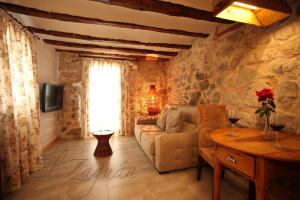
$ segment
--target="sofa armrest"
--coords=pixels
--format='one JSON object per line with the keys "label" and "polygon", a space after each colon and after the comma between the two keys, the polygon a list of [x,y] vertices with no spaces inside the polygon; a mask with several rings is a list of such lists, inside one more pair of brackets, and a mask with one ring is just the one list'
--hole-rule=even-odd
{"label": "sofa armrest", "polygon": [[135,125],[155,125],[157,120],[157,118],[151,117],[138,117],[140,118],[135,118]]}
{"label": "sofa armrest", "polygon": [[183,132],[185,133],[172,133],[168,134],[168,133],[156,136],[155,139],[155,162],[156,168],[160,171],[168,171],[176,169],[180,169],[184,168],[193,167],[197,165],[198,153],[198,133],[189,133]]}

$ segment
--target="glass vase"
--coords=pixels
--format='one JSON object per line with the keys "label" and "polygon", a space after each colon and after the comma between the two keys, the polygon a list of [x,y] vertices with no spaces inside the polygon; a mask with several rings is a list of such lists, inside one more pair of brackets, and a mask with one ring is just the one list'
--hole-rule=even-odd
{"label": "glass vase", "polygon": [[274,139],[273,134],[273,132],[270,126],[270,116],[268,115],[264,117],[265,122],[263,134],[263,138],[267,140],[271,140]]}

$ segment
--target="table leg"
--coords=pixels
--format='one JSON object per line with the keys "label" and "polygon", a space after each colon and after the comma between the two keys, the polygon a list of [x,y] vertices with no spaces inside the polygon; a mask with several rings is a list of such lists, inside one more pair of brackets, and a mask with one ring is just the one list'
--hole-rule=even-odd
{"label": "table leg", "polygon": [[214,197],[213,199],[215,200],[219,200],[220,198],[220,182],[222,171],[222,166],[216,159],[214,169]]}
{"label": "table leg", "polygon": [[269,167],[269,165],[268,160],[267,160],[260,158],[258,159],[256,159],[256,178],[255,182],[256,190],[256,200],[265,200],[267,196],[267,190],[268,182],[270,177],[269,174],[272,170]]}

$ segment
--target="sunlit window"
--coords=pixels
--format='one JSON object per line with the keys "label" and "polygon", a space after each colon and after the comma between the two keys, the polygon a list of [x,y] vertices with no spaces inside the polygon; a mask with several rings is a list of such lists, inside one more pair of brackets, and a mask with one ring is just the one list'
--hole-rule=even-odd
{"label": "sunlit window", "polygon": [[89,68],[88,97],[88,104],[89,120],[88,124],[90,133],[101,130],[108,130],[119,131],[121,122],[121,76],[120,65],[106,62],[100,63],[96,62]]}

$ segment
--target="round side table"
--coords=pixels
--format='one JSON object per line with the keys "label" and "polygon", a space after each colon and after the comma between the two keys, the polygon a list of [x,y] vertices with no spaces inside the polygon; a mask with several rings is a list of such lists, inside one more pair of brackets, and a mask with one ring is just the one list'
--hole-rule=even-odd
{"label": "round side table", "polygon": [[114,131],[106,130],[101,130],[103,131],[98,131],[91,134],[98,139],[98,143],[95,150],[94,155],[94,156],[98,157],[102,157],[111,156],[112,154],[112,150],[110,146],[109,141],[110,137],[114,134]]}

